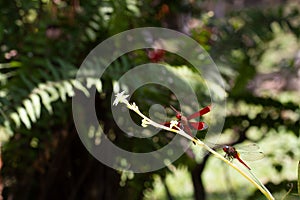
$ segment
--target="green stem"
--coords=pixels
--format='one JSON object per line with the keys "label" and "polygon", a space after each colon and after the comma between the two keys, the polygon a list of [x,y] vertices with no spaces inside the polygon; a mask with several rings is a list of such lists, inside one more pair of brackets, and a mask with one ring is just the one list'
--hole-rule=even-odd
{"label": "green stem", "polygon": [[271,196],[272,196],[268,189],[266,188],[264,184],[262,184],[262,183],[255,175],[255,174],[250,171],[249,172],[256,181],[257,182],[258,182],[265,191]]}
{"label": "green stem", "polygon": [[257,188],[270,200],[274,200],[274,198],[272,195],[262,183],[254,176],[252,172],[250,172],[252,175],[257,180],[255,180],[239,168],[234,164],[215,151],[200,140],[193,138],[178,127],[176,127],[178,130],[168,127],[162,125],[153,121],[140,112],[137,106],[136,107],[134,103],[134,106],[130,104],[126,99],[125,101],[121,102],[125,104],[126,104],[128,108],[134,111],[135,112],[144,119],[148,121],[150,125],[169,131],[179,134],[193,142],[200,146],[204,148],[212,154],[217,158],[221,160],[233,168],[249,181],[252,184]]}
{"label": "green stem", "polygon": [[[256,181],[243,171],[234,164],[212,149],[204,143],[202,141],[194,139],[193,142],[194,142],[198,145],[205,148],[205,149],[211,153],[216,157],[220,159],[240,173],[243,176],[257,188],[270,200],[274,200],[274,198],[271,194],[263,184],[259,185]],[[251,174],[253,175],[252,171]],[[261,183],[260,180],[259,183]]]}

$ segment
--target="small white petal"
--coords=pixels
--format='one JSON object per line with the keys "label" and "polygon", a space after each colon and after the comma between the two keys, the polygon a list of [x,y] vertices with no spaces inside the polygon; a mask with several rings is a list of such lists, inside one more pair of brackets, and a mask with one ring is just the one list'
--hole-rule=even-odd
{"label": "small white petal", "polygon": [[113,103],[114,106],[118,105],[118,103],[123,103],[127,101],[126,97],[127,98],[130,96],[128,95],[124,95],[125,91],[122,91],[122,92],[115,95],[116,97]]}
{"label": "small white petal", "polygon": [[174,120],[173,119],[170,123],[170,127],[172,130],[173,127],[178,125],[178,121]]}
{"label": "small white petal", "polygon": [[150,124],[148,120],[144,119],[142,121],[142,125],[141,123],[142,127],[146,127]]}

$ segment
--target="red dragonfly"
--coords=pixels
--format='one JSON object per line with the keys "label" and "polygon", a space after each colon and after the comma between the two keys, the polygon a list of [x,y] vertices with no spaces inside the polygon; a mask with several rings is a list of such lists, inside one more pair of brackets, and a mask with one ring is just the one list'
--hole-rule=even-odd
{"label": "red dragonfly", "polygon": [[[192,135],[191,128],[191,127],[196,130],[203,130],[207,128],[208,126],[203,122],[191,122],[190,120],[201,116],[211,111],[211,106],[207,106],[191,115],[187,117],[183,115],[182,114],[182,113],[178,111],[172,106],[170,106],[176,113],[176,117],[178,120],[178,126],[184,130],[186,132],[192,137],[195,137]],[[163,125],[168,126],[169,126],[171,122],[167,122]]]}
{"label": "red dragonfly", "polygon": [[261,159],[265,156],[264,155],[262,152],[256,150],[260,149],[258,148],[260,147],[255,144],[250,144],[239,148],[243,150],[238,152],[235,147],[226,145],[226,146],[223,147],[223,151],[226,153],[225,156],[228,160],[233,160],[234,158],[238,160],[241,163],[248,169],[251,170],[251,169],[241,158],[240,153],[241,153],[244,160],[253,161]]}

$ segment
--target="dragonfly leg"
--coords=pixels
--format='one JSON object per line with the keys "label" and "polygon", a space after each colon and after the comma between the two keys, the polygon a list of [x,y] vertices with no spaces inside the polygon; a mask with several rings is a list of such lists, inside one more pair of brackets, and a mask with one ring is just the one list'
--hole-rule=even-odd
{"label": "dragonfly leg", "polygon": [[233,158],[233,157],[226,153],[224,156],[224,158],[225,158],[231,162],[232,162]]}

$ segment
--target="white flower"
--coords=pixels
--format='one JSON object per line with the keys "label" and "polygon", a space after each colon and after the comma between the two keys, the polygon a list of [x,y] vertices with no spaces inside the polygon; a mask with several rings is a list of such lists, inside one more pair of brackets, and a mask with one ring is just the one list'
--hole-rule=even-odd
{"label": "white flower", "polygon": [[174,120],[171,120],[170,125],[171,130],[173,127],[178,125],[178,121]]}
{"label": "white flower", "polygon": [[142,124],[142,127],[147,127],[150,123],[147,119],[143,119],[142,122],[141,126]]}
{"label": "white flower", "polygon": [[128,102],[126,98],[130,96],[128,95],[124,95],[125,91],[120,92],[122,93],[118,93],[115,95],[116,97],[113,103],[114,106],[118,105],[118,103],[124,103]]}

